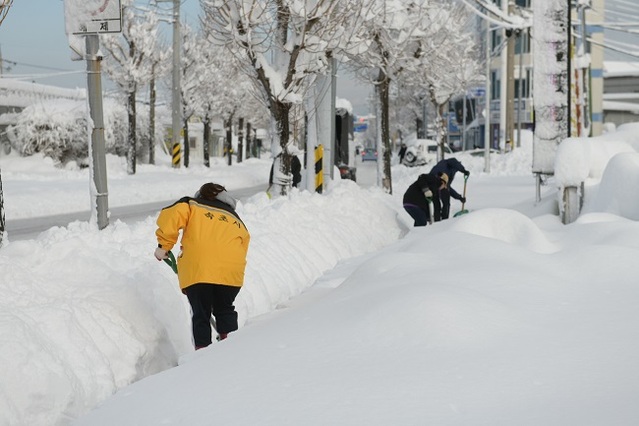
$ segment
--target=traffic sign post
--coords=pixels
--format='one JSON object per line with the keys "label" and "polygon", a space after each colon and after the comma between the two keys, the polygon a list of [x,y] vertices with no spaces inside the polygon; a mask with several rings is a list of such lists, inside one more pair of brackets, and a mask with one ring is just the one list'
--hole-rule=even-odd
{"label": "traffic sign post", "polygon": [[[99,229],[103,229],[108,226],[108,197],[106,165],[102,89],[101,80],[101,62],[102,58],[99,54],[99,33],[121,33],[121,5],[120,0],[65,0],[65,23],[70,46],[80,59],[84,58],[87,63],[87,90],[89,110],[91,121],[89,126],[90,140],[89,152],[91,156],[91,175],[93,180],[90,187],[92,211],[91,221],[97,223]],[[82,47],[77,44],[82,36],[85,40],[85,54],[82,56]]]}

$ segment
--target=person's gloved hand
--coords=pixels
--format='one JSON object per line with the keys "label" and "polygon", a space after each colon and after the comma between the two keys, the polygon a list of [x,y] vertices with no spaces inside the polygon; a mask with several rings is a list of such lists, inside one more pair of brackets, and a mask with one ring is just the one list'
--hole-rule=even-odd
{"label": "person's gloved hand", "polygon": [[467,178],[470,174],[470,171],[466,170],[464,173],[464,174]]}
{"label": "person's gloved hand", "polygon": [[160,261],[168,258],[168,255],[167,250],[161,249],[163,248],[158,247],[157,249],[156,247],[154,254],[157,260]]}
{"label": "person's gloved hand", "polygon": [[466,203],[466,198],[462,196],[460,199],[461,203],[464,204]]}

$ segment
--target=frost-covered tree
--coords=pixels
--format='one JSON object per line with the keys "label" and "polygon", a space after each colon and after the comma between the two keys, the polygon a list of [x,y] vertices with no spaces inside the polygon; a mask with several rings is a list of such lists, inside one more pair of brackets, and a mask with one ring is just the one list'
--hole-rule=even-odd
{"label": "frost-covered tree", "polygon": [[5,230],[5,220],[4,201],[2,183],[1,174],[1,170],[0,172],[0,247],[1,249],[3,243]]}
{"label": "frost-covered tree", "polygon": [[[259,98],[268,106],[272,120],[272,140],[282,148],[281,173],[288,177],[292,157],[288,150],[290,138],[291,113],[294,106],[302,104],[307,90],[313,83],[315,76],[327,72],[329,53],[338,49],[348,40],[352,40],[353,29],[359,27],[356,23],[364,10],[359,0],[200,0],[204,13],[202,25],[210,36],[225,47],[230,54],[237,59],[244,72],[251,78]],[[281,185],[280,194],[288,194],[288,185]]]}
{"label": "frost-covered tree", "polygon": [[206,59],[203,54],[204,48],[204,40],[187,25],[183,25],[181,30],[182,40],[181,67],[181,90],[183,130],[183,142],[184,150],[183,163],[185,167],[189,166],[190,155],[189,136],[189,121],[193,115],[202,110],[203,92],[201,86],[207,76],[201,72],[207,67]]}
{"label": "frost-covered tree", "polygon": [[449,1],[441,1],[434,11],[432,23],[435,31],[428,41],[428,45],[424,50],[429,50],[429,55],[425,58],[423,78],[436,114],[435,122],[436,134],[436,140],[439,147],[437,158],[440,160],[444,158],[444,147],[447,124],[444,117],[448,103],[456,95],[465,94],[467,90],[481,82],[485,79],[482,73],[479,59],[477,53],[476,36],[472,31],[471,15],[463,6]]}
{"label": "frost-covered tree", "polygon": [[444,117],[448,103],[456,95],[465,94],[469,88],[485,80],[480,67],[480,61],[477,54],[476,38],[472,30],[473,26],[471,22],[473,18],[464,6],[450,0],[438,0],[433,6],[430,13],[431,19],[430,36],[421,40],[420,44],[423,55],[421,74],[416,76],[417,87],[426,89],[436,112],[436,140],[439,146],[438,155],[438,160],[444,159],[444,143],[447,130],[447,124]]}
{"label": "frost-covered tree", "polygon": [[[4,203],[2,186],[1,173],[0,169],[0,247],[2,247],[3,240],[5,229],[5,222]],[[3,22],[12,4],[12,0],[2,0],[2,3],[0,5],[0,24]]]}
{"label": "frost-covered tree", "polygon": [[149,103],[148,158],[149,164],[155,164],[156,128],[156,111],[157,95],[156,88],[158,80],[169,71],[169,58],[171,53],[162,42],[156,39],[157,45],[155,49],[150,49],[147,59],[150,70],[149,91]]}
{"label": "frost-covered tree", "polygon": [[129,147],[127,153],[127,172],[134,175],[136,171],[137,136],[136,131],[136,98],[138,86],[149,81],[151,68],[147,58],[158,49],[158,19],[154,9],[139,9],[134,4],[134,0],[122,0],[122,7],[123,21],[121,34],[102,36],[102,43],[104,48],[108,53],[104,61],[104,68],[111,79],[127,97],[128,121],[129,132],[128,137]]}
{"label": "frost-covered tree", "polygon": [[374,84],[376,96],[376,116],[379,117],[377,129],[377,147],[383,161],[378,162],[378,182],[388,193],[392,193],[392,184],[390,162],[391,157],[389,115],[390,95],[391,82],[398,79],[405,74],[416,73],[421,65],[421,40],[428,35],[428,29],[430,25],[429,0],[415,0],[410,2],[399,0],[371,0],[371,5],[375,17],[365,22],[365,36],[370,42],[367,51],[350,56],[352,66],[360,79]]}

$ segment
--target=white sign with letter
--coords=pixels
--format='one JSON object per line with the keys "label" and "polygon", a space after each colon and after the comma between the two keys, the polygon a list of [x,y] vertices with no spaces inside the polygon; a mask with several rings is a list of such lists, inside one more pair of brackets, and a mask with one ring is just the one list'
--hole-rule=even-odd
{"label": "white sign with letter", "polygon": [[65,0],[65,13],[67,34],[81,35],[88,34],[111,33],[121,32],[122,27],[121,0]]}

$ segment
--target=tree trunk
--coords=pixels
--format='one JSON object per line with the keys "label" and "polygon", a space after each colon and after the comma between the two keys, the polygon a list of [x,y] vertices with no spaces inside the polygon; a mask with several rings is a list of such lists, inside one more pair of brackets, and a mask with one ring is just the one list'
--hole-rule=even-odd
{"label": "tree trunk", "polygon": [[380,124],[381,128],[381,135],[382,139],[381,143],[383,164],[382,185],[385,192],[392,194],[391,161],[390,135],[389,116],[389,104],[390,80],[387,76],[383,76],[379,82],[379,89],[381,116]]}
{"label": "tree trunk", "polygon": [[249,123],[247,119],[246,128],[246,157],[247,159],[251,157],[251,148],[252,150],[251,141],[251,126],[250,121]]}
{"label": "tree trunk", "polygon": [[152,66],[152,75],[150,83],[150,98],[149,121],[149,156],[148,160],[149,164],[155,164],[155,105],[156,101],[155,78],[155,63]]}
{"label": "tree trunk", "polygon": [[228,155],[228,165],[231,166],[232,164],[232,122],[233,116],[231,115],[225,124],[226,130],[226,142],[224,151],[224,155]]}
{"label": "tree trunk", "polygon": [[1,249],[3,243],[5,230],[5,217],[4,202],[2,185],[1,174],[1,169],[0,171],[0,247]]}
{"label": "tree trunk", "polygon": [[429,94],[431,102],[435,107],[436,114],[435,123],[435,140],[438,148],[437,151],[437,161],[441,161],[444,157],[444,137],[447,133],[446,127],[447,123],[444,122],[444,116],[445,110],[448,100],[441,103],[438,102],[435,92],[435,87],[431,86],[429,88]]}
{"label": "tree trunk", "polygon": [[127,153],[127,174],[136,174],[136,149],[137,143],[136,120],[136,92],[135,88],[128,93],[128,137],[129,141]]}
{"label": "tree trunk", "polygon": [[437,127],[436,140],[438,149],[437,150],[437,161],[440,161],[444,159],[444,147],[446,132],[446,124],[444,119],[446,103],[436,105],[437,116],[436,119],[436,129]]}
{"label": "tree trunk", "polygon": [[241,163],[243,159],[243,141],[244,135],[243,137],[244,118],[240,117],[238,121],[238,144],[237,163]]}
{"label": "tree trunk", "polygon": [[[276,133],[282,153],[282,160],[280,163],[280,171],[283,175],[288,176],[291,174],[291,162],[292,158],[287,149],[290,135],[289,119],[291,106],[279,101],[274,101],[272,104],[272,116],[275,121]],[[279,185],[279,194],[286,196],[288,193],[291,185]]]}
{"label": "tree trunk", "polygon": [[184,157],[184,167],[187,168],[189,167],[190,150],[189,141],[188,122],[188,118],[186,118],[185,120],[184,118],[183,129],[184,127],[183,135]]}
{"label": "tree trunk", "polygon": [[209,149],[210,145],[211,126],[210,125],[210,116],[208,112],[204,115],[203,124],[203,162],[205,167],[210,167]]}

